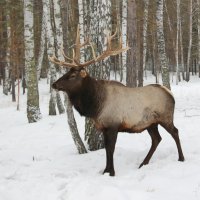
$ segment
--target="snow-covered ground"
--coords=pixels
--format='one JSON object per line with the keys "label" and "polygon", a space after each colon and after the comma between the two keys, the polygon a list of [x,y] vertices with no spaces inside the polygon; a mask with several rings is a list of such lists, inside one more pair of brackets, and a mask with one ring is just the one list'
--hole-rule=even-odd
{"label": "snow-covered ground", "polygon": [[[179,131],[186,162],[178,162],[177,150],[174,141],[171,137],[164,129],[160,128],[160,132],[163,139],[150,162],[150,164],[139,169],[137,168],[146,155],[152,143],[149,136],[146,131],[141,134],[132,134],[120,133],[119,135],[115,153],[115,165],[116,177],[111,177],[101,174],[105,166],[105,151],[101,150],[82,155],[77,154],[67,123],[66,114],[54,116],[48,116],[49,87],[44,79],[40,83],[40,105],[43,118],[38,123],[28,124],[26,116],[26,97],[21,95],[20,104],[20,111],[16,111],[16,103],[11,103],[11,96],[4,96],[2,93],[2,86],[0,86],[0,200],[108,200],[189,200],[200,200],[200,109],[200,79],[193,76],[191,82],[187,83],[183,82],[178,85],[172,84],[172,91],[176,99],[175,124]],[[84,131],[84,119],[75,113],[81,135]]]}

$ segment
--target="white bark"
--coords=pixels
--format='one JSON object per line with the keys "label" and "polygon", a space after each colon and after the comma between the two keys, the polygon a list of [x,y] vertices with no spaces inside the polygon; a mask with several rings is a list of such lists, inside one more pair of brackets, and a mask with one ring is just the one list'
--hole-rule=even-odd
{"label": "white bark", "polygon": [[72,135],[73,140],[76,146],[79,153],[80,154],[88,153],[87,152],[87,151],[78,132],[77,126],[74,116],[72,105],[66,93],[65,96],[65,105],[67,110],[68,122],[69,127]]}
{"label": "white bark", "polygon": [[[102,51],[105,51],[107,42],[106,37],[109,34],[111,34],[111,0],[103,0],[99,1],[97,0],[93,0],[89,3],[91,4],[90,9],[91,7],[91,22],[90,27],[92,42],[94,42],[96,46],[97,55],[102,53]],[[108,58],[96,64],[97,68],[95,76],[98,78],[109,79],[110,59]]]}
{"label": "white bark", "polygon": [[[106,38],[107,34],[111,34],[111,0],[91,0],[90,3],[90,9],[91,7],[90,14],[90,33],[92,40],[93,43],[94,41],[96,53],[98,55],[102,53],[106,48],[106,44],[107,42]],[[88,144],[90,150],[96,150],[100,148],[103,148],[104,144],[103,135],[95,128],[93,123],[90,119],[86,119],[85,132],[85,138]],[[102,61],[99,63],[94,64],[96,65],[96,66],[92,68],[90,74],[94,76],[98,79],[109,79],[110,67],[110,60],[109,58]]]}
{"label": "white bark", "polygon": [[185,79],[184,73],[185,73],[184,59],[183,44],[182,29],[182,24],[180,20],[180,43],[181,57],[181,63],[182,77],[184,81]]}
{"label": "white bark", "polygon": [[[82,43],[83,45],[84,41],[84,15],[83,4],[83,0],[78,0],[79,12],[79,19],[80,35],[80,43]],[[80,62],[84,62],[84,51],[82,48],[80,51]]]}
{"label": "white bark", "polygon": [[186,81],[189,81],[190,77],[189,70],[190,70],[191,56],[192,40],[192,20],[193,14],[192,16],[193,7],[192,9],[193,4],[193,0],[190,0],[189,5],[189,40],[188,53],[187,62],[186,77]]}
{"label": "white bark", "polygon": [[[126,45],[127,41],[127,0],[123,0],[122,5],[122,47],[126,47],[127,43]],[[127,53],[128,52],[123,52],[122,55],[122,65],[123,69],[124,69],[126,65]]]}
{"label": "white bark", "polygon": [[[56,46],[57,46],[56,50],[59,52],[57,52],[58,56],[58,59],[63,60],[63,57],[60,51],[59,50],[61,47],[62,49],[63,41],[63,31],[62,27],[61,14],[60,1],[58,0],[53,0],[54,4],[54,11],[55,27],[55,35],[57,43]],[[56,91],[56,96],[58,109],[60,114],[64,113],[65,111],[64,106],[60,97],[60,95],[58,91]],[[62,69],[59,70],[62,71]],[[61,72],[60,74],[62,74]],[[56,74],[56,71],[55,72]]]}
{"label": "white bark", "polygon": [[161,66],[162,78],[163,85],[170,89],[170,83],[169,74],[168,61],[166,56],[165,45],[164,35],[163,24],[163,0],[157,0],[156,20],[157,30],[157,42],[159,58]]}
{"label": "white bark", "polygon": [[176,83],[178,86],[180,72],[179,71],[179,36],[180,20],[180,0],[177,0],[177,27],[176,42]]}
{"label": "white bark", "polygon": [[198,12],[198,23],[197,27],[198,31],[198,62],[199,76],[200,78],[200,0],[197,0]]}
{"label": "white bark", "polygon": [[146,61],[147,45],[147,34],[148,18],[148,12],[149,0],[144,0],[144,10],[143,25],[143,69],[145,72],[145,77],[146,75]]}
{"label": "white bark", "polygon": [[[11,42],[11,33],[10,20],[10,16],[8,13],[6,17],[7,19],[7,38],[8,38],[7,42],[6,57],[6,64],[4,74],[5,72],[4,77],[3,93],[6,95],[8,95],[10,82],[9,76],[10,66],[10,55],[11,57],[10,53],[11,49],[10,50]],[[8,3],[9,5],[9,0]]]}
{"label": "white bark", "polygon": [[47,18],[46,14],[47,14],[46,6],[44,5],[43,6],[42,24],[42,27],[40,39],[40,45],[39,54],[37,62],[37,77],[38,81],[40,79],[42,64],[44,56],[45,45],[46,35],[46,19],[47,21],[46,17]]}
{"label": "white bark", "polygon": [[[46,18],[47,16],[46,24],[47,42],[48,54],[53,55],[55,55],[55,51],[54,36],[51,24],[50,8],[51,2],[52,4],[51,0],[48,1],[48,2],[45,0],[43,0],[43,6],[45,11],[46,9]],[[56,115],[56,108],[55,110],[56,104],[56,91],[53,89],[51,89],[51,92],[49,104],[50,104],[49,107],[50,108],[49,113],[51,115]],[[55,65],[51,62],[49,62],[50,70],[50,84],[57,80],[56,71]]]}
{"label": "white bark", "polygon": [[41,118],[39,106],[39,100],[38,85],[36,71],[36,67],[34,61],[34,51],[33,22],[33,4],[32,0],[25,0],[24,3],[24,30],[25,58],[25,70],[26,74],[27,92],[27,115],[29,123],[35,122],[39,120]]}

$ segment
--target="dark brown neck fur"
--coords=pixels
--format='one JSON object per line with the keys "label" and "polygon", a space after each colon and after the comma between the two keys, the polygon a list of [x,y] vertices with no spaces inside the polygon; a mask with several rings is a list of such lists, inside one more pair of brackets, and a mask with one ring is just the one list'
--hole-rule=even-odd
{"label": "dark brown neck fur", "polygon": [[98,81],[88,76],[83,80],[82,85],[79,91],[77,91],[74,93],[72,94],[71,92],[69,95],[70,100],[76,109],[80,114],[81,115],[92,118],[96,118],[101,110],[106,94],[105,95],[106,91],[104,88],[105,86],[103,85],[105,84],[99,83],[103,81]]}

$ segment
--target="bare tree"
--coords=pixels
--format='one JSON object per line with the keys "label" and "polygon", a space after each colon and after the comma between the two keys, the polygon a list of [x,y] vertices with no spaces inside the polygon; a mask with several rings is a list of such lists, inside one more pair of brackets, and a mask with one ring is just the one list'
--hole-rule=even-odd
{"label": "bare tree", "polygon": [[[106,35],[111,34],[111,0],[106,1],[100,0],[101,1],[96,0],[92,0],[91,2],[90,0],[90,7],[91,9],[89,14],[90,16],[90,31],[91,39],[95,44],[95,53],[100,54],[105,50],[107,41],[106,40]],[[95,128],[94,123],[90,119],[86,119],[85,130],[85,140],[87,141],[89,150],[96,150],[104,147],[104,143],[103,134]],[[110,59],[106,59],[94,65],[96,66],[90,69],[90,74],[98,79],[109,79],[110,75]]]}
{"label": "bare tree", "polygon": [[25,46],[25,64],[26,74],[27,94],[27,115],[29,123],[35,122],[39,120],[41,117],[39,105],[39,97],[38,86],[36,70],[36,66],[34,60],[34,51],[33,22],[33,2],[30,0],[25,0],[24,3],[24,34],[25,42],[24,40]]}
{"label": "bare tree", "polygon": [[191,58],[192,42],[192,22],[193,12],[192,14],[193,8],[193,0],[190,0],[189,3],[189,40],[188,53],[187,60],[186,75],[186,81],[189,81],[190,79],[190,70]]}
{"label": "bare tree", "polygon": [[136,4],[135,0],[128,0],[128,6],[127,4],[128,9],[127,20],[127,38],[129,45],[131,49],[127,52],[127,60],[126,79],[126,85],[132,87],[136,87],[137,85],[137,79],[136,60],[136,39],[137,33],[136,26],[137,28],[136,19]]}
{"label": "bare tree", "polygon": [[161,66],[162,78],[163,85],[170,89],[169,69],[168,64],[167,58],[166,55],[165,46],[165,42],[163,26],[163,0],[157,0],[156,3],[157,3],[156,16],[157,34],[157,43],[159,58]]}

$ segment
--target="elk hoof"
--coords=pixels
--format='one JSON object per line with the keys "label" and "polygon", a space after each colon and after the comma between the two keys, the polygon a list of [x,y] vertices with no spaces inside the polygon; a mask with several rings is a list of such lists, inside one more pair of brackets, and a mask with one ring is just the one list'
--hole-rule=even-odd
{"label": "elk hoof", "polygon": [[105,173],[109,173],[110,176],[115,176],[115,171],[110,169],[106,168],[103,173],[104,174]]}
{"label": "elk hoof", "polygon": [[139,170],[143,165],[147,165],[149,163],[147,162],[142,162],[139,167]]}
{"label": "elk hoof", "polygon": [[177,160],[182,162],[185,161],[185,158],[183,157],[181,157]]}

